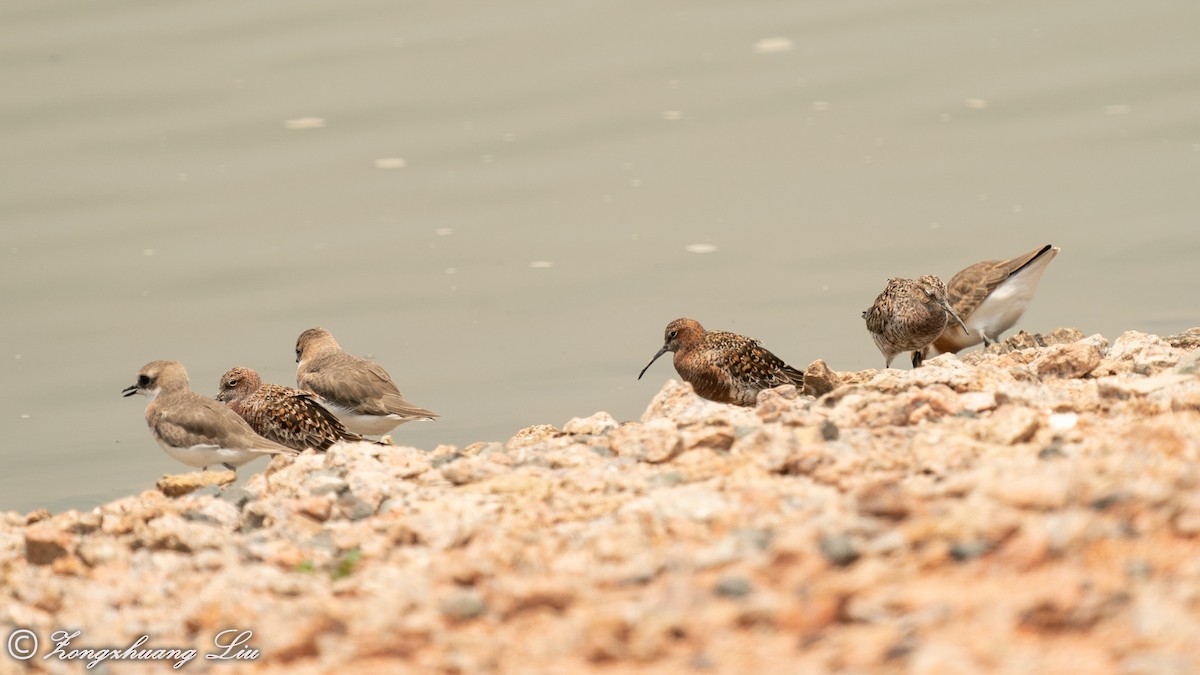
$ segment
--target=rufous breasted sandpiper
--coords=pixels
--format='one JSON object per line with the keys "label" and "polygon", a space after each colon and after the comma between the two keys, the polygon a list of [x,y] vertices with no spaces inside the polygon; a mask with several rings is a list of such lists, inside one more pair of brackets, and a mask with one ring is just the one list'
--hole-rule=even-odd
{"label": "rufous breasted sandpiper", "polygon": [[706,331],[699,322],[689,318],[680,318],[667,325],[664,335],[664,344],[639,375],[638,380],[654,362],[665,353],[674,352],[674,366],[680,377],[692,385],[697,395],[716,402],[748,406],[753,406],[760,391],[789,383],[803,389],[803,373],[788,365],[761,345],[757,340],[726,331]]}

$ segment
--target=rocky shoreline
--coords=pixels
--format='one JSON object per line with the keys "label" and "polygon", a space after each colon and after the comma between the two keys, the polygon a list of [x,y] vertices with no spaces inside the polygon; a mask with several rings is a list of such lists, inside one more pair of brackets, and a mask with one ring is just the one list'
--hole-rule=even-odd
{"label": "rocky shoreline", "polygon": [[[761,393],[755,409],[704,402],[685,384],[669,381],[638,422],[619,423],[606,413],[525,429],[507,441],[423,450],[358,443],[274,460],[242,487],[221,487],[231,476],[209,471],[203,487],[168,479],[155,489],[82,512],[0,514],[0,630],[30,629],[42,644],[32,660],[0,659],[0,671],[79,672],[81,658],[47,657],[55,630],[81,631],[70,647],[128,647],[145,634],[146,646],[194,648],[200,655],[182,667],[206,671],[323,672],[350,666],[358,672],[892,672],[899,673],[1070,672],[1139,674],[1200,672],[1200,328],[1165,338],[1130,331],[1113,340],[1062,329],[1046,335],[1021,334],[979,352],[933,358],[921,369],[835,373],[818,361],[808,368],[804,393],[789,385]],[[206,660],[217,635],[232,629],[252,632],[241,661]],[[110,672],[160,671],[172,665],[162,660],[108,662]]]}

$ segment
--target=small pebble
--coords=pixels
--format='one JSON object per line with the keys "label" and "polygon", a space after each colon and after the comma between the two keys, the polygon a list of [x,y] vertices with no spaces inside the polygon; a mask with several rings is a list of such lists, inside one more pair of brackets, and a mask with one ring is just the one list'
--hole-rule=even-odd
{"label": "small pebble", "polygon": [[835,566],[842,567],[852,564],[859,559],[860,554],[848,537],[844,535],[823,535],[820,540],[820,550],[827,560]]}
{"label": "small pebble", "polygon": [[739,575],[725,575],[719,579],[714,589],[717,595],[725,597],[738,598],[748,595],[753,591],[753,583],[748,579]]}
{"label": "small pebble", "polygon": [[256,495],[242,487],[236,486],[229,486],[221,493],[220,498],[234,505],[237,509],[241,509],[249,502],[254,500]]}
{"label": "small pebble", "polygon": [[464,590],[455,592],[441,601],[439,607],[442,614],[455,621],[466,621],[483,615],[486,610],[486,603],[483,597],[477,592],[473,590]]}

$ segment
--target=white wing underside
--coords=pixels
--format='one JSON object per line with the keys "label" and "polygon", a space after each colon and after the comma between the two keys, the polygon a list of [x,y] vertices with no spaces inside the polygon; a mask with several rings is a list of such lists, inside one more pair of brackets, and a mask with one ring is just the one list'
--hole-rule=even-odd
{"label": "white wing underside", "polygon": [[[994,290],[964,322],[973,335],[985,336],[992,341],[998,340],[999,336],[1013,326],[1020,318],[1031,303],[1047,265],[1043,264],[1035,264],[1008,278]],[[1054,256],[1046,256],[1046,263]]]}

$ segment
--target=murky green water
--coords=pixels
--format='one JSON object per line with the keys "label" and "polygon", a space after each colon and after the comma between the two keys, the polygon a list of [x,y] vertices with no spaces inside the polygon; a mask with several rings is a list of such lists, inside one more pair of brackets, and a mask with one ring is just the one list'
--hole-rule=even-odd
{"label": "murky green water", "polygon": [[1196,266],[1200,248],[1200,52],[1194,39],[1200,5],[1184,2],[611,2],[206,2],[19,2],[0,7],[0,149],[0,454],[0,509],[82,508],[148,488],[161,473],[183,470],[154,445],[142,419],[144,399],[119,396],[145,361],[169,357],[186,363],[195,389],[212,396],[220,374],[236,364],[257,368],[267,381],[294,384],[293,342],[301,329],[322,324],[351,352],[373,356],[392,372],[410,401],[442,413],[442,421],[398,428],[397,441],[419,447],[506,439],[520,427],[603,411],[635,419],[672,371],[666,359],[638,383],[634,376],[660,346],[662,326],[680,315],[756,337],[798,368],[822,357],[838,370],[882,365],[859,315],[891,276],[951,273],[981,259],[1014,256],[1047,241],[1063,247],[1020,326],[1037,331],[1068,325],[1114,337],[1127,328],[1169,334],[1200,323]]}

